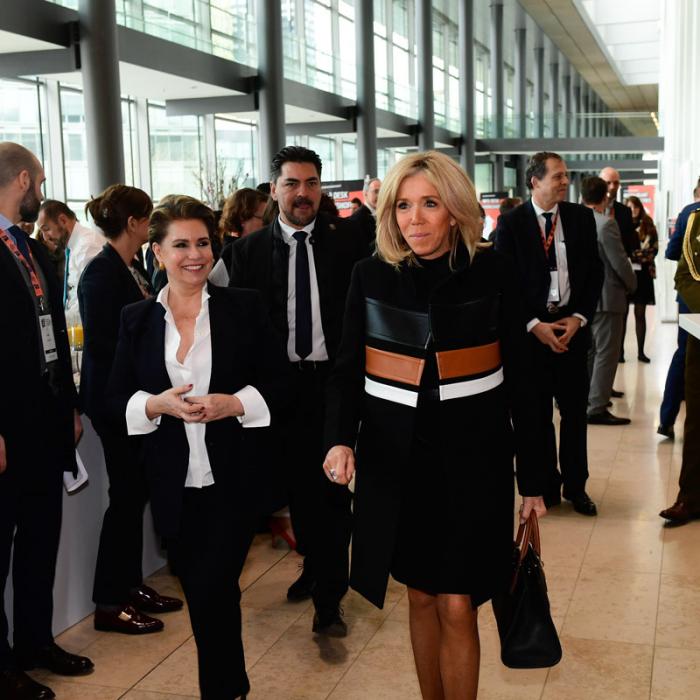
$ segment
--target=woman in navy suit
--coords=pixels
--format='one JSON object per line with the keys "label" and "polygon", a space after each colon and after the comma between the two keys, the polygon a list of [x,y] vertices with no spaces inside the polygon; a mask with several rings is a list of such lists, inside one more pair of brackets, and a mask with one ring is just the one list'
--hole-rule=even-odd
{"label": "woman in navy suit", "polygon": [[198,652],[200,688],[204,700],[216,700],[244,696],[249,690],[241,638],[240,592],[237,583],[260,513],[265,511],[265,484],[272,481],[260,453],[278,414],[286,366],[284,349],[269,326],[257,291],[218,288],[206,282],[213,263],[211,242],[216,230],[211,210],[193,197],[172,197],[152,212],[148,238],[160,266],[166,270],[169,282],[155,298],[126,307],[123,313],[120,335],[108,391],[114,411],[125,418],[129,434],[140,442],[140,459],[145,466],[156,529],[165,537],[185,594]]}

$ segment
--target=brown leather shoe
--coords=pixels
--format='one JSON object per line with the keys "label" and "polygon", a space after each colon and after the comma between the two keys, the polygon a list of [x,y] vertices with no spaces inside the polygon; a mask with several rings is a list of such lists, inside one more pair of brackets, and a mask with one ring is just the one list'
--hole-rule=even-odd
{"label": "brown leather shoe", "polygon": [[114,611],[110,611],[97,608],[94,615],[94,629],[102,631],[111,631],[137,635],[158,632],[163,630],[164,626],[163,622],[159,619],[153,618],[140,612],[130,605],[126,605],[120,610]]}
{"label": "brown leather shoe", "polygon": [[0,697],[4,700],[50,700],[56,697],[54,692],[49,688],[36,682],[23,671],[11,670],[0,671]]}
{"label": "brown leather shoe", "polygon": [[52,643],[42,648],[30,651],[15,647],[14,652],[17,666],[21,669],[26,671],[38,668],[46,669],[57,675],[70,676],[78,676],[92,672],[95,664],[87,657],[70,653],[60,647],[53,641]]}
{"label": "brown leather shoe", "polygon": [[130,595],[131,601],[134,607],[143,612],[154,613],[164,613],[176,611],[183,608],[183,601],[177,598],[161,595],[153,589],[143,584],[138,588],[133,590]]}
{"label": "brown leather shoe", "polygon": [[700,519],[700,511],[693,510],[685,503],[679,500],[677,500],[672,506],[664,510],[659,513],[660,517],[668,520],[676,524],[684,524],[695,519]]}

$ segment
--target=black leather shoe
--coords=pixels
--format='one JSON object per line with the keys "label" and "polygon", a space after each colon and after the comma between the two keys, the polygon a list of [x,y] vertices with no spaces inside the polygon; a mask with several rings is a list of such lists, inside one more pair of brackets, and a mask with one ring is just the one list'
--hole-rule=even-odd
{"label": "black leather shoe", "polygon": [[597,516],[597,508],[594,502],[590,498],[584,490],[583,492],[574,496],[565,496],[565,498],[571,502],[575,511],[583,515],[590,516]]}
{"label": "black leather shoe", "polygon": [[94,664],[89,658],[69,653],[53,643],[43,648],[32,652],[27,652],[15,649],[14,653],[17,664],[22,670],[31,670],[37,668],[47,669],[58,675],[67,676],[77,676],[89,673],[94,669]]}
{"label": "black leather shoe", "polygon": [[650,363],[651,359],[643,353],[638,354],[638,361],[644,363]]}
{"label": "black leather shoe", "polygon": [[158,632],[164,629],[164,623],[160,620],[149,616],[136,610],[133,606],[128,605],[121,609],[113,611],[96,608],[94,615],[94,629],[101,631],[110,631],[119,632],[127,634],[144,634]]}
{"label": "black leather shoe", "polygon": [[166,613],[183,609],[183,601],[177,598],[161,595],[153,589],[143,584],[139,587],[131,591],[130,598],[134,607],[143,612],[152,613]]}
{"label": "black leather shoe", "polygon": [[630,419],[616,416],[607,410],[597,413],[588,415],[587,420],[588,424],[616,426],[629,424],[631,421]]}
{"label": "black leather shoe", "polygon": [[624,392],[615,390],[616,389],[612,389],[611,392],[611,397],[614,398],[620,398],[624,397]]}
{"label": "black leather shoe", "polygon": [[691,509],[684,501],[677,500],[672,506],[663,510],[659,513],[660,517],[670,521],[672,524],[681,525],[693,520],[700,518],[700,511]]}
{"label": "black leather shoe", "polygon": [[549,494],[545,494],[543,497],[544,503],[546,508],[549,509],[553,507],[557,506],[561,504],[561,496],[559,492]]}
{"label": "black leather shoe", "polygon": [[343,611],[339,606],[332,608],[321,608],[317,610],[314,616],[312,629],[313,633],[335,638],[342,638],[347,636],[347,626],[343,618]]}
{"label": "black leather shoe", "polygon": [[302,570],[300,575],[296,581],[288,588],[287,595],[288,602],[298,602],[310,599],[316,586],[316,582],[314,578],[302,565]]}
{"label": "black leather shoe", "polygon": [[56,697],[54,692],[48,687],[38,683],[21,670],[6,670],[0,672],[0,697],[4,700],[50,700]]}
{"label": "black leather shoe", "polygon": [[671,440],[674,440],[675,434],[673,426],[667,426],[662,424],[657,427],[657,434],[663,435],[665,437]]}

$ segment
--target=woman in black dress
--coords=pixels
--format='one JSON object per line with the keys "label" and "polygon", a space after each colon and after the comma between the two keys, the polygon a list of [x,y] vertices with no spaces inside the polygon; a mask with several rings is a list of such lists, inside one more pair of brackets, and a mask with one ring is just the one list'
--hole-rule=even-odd
{"label": "woman in black dress", "polygon": [[328,387],[326,475],[338,484],[348,484],[357,469],[351,586],[373,603],[382,608],[389,574],[408,586],[411,636],[421,690],[424,698],[476,698],[480,652],[476,608],[508,584],[513,538],[513,454],[517,456],[518,485],[523,497],[522,516],[546,513],[542,498],[539,430],[531,408],[527,341],[512,271],[507,262],[479,240],[479,211],[474,189],[466,174],[446,155],[430,152],[405,157],[391,170],[383,184],[378,205],[377,255],[356,265],[348,297],[341,349]]}
{"label": "woman in black dress", "polygon": [[654,280],[656,276],[655,258],[658,253],[658,235],[653,220],[646,212],[640,199],[635,196],[631,196],[626,199],[626,205],[631,209],[633,222],[639,238],[639,248],[635,250],[632,259],[637,278],[637,291],[631,296],[631,301],[634,305],[636,335],[638,347],[638,360],[645,363],[650,363],[650,358],[645,355],[644,348],[646,333],[646,305],[655,305]]}

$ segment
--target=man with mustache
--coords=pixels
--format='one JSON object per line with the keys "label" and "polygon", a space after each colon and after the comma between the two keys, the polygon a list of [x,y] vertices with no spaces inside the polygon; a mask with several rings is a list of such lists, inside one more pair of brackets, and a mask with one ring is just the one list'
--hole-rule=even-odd
{"label": "man with mustache", "polygon": [[[601,291],[604,272],[598,251],[596,223],[592,211],[581,205],[566,202],[569,180],[566,164],[558,153],[542,152],[532,156],[526,172],[526,183],[531,192],[531,200],[501,216],[495,234],[495,249],[514,262],[523,298],[523,321],[531,337],[537,391],[532,407],[540,412],[543,430],[542,451],[549,473],[549,482],[544,491],[544,500],[548,508],[560,504],[562,494],[580,514],[591,516],[597,515],[596,505],[584,490],[588,476],[587,457],[587,407],[589,387],[587,356],[591,341],[590,325],[593,321]],[[552,416],[554,399],[558,404],[561,417],[558,472],[556,439]]]}
{"label": "man with mustache", "polygon": [[65,676],[90,672],[93,666],[89,659],[66,652],[55,644],[52,633],[53,587],[61,524],[63,471],[76,471],[75,446],[82,432],[73,377],[59,281],[43,246],[27,236],[17,223],[37,221],[45,172],[36,157],[24,147],[7,141],[0,144],[0,314],[0,336],[3,340],[2,384],[9,401],[0,415],[0,591],[4,590],[12,556],[14,591],[13,649],[9,644],[8,622],[0,596],[0,697],[4,700],[43,700],[55,697],[51,689],[34,681],[24,671],[40,667]]}
{"label": "man with mustache", "polygon": [[287,146],[273,157],[271,169],[271,195],[279,206],[279,216],[270,225],[233,243],[230,277],[230,286],[258,289],[266,302],[272,323],[285,343],[290,364],[290,388],[294,399],[286,425],[282,426],[283,437],[276,465],[270,464],[270,480],[275,478],[277,469],[285,481],[298,550],[305,558],[301,576],[289,588],[287,596],[291,602],[312,597],[316,612],[312,628],[315,633],[338,637],[346,636],[347,630],[339,605],[348,587],[348,551],[351,525],[350,494],[346,488],[337,488],[326,479],[322,470],[325,387],[340,341],[346,296],[354,263],[368,254],[365,240],[347,220],[331,219],[318,212],[321,199],[321,160],[315,152],[301,147]]}

